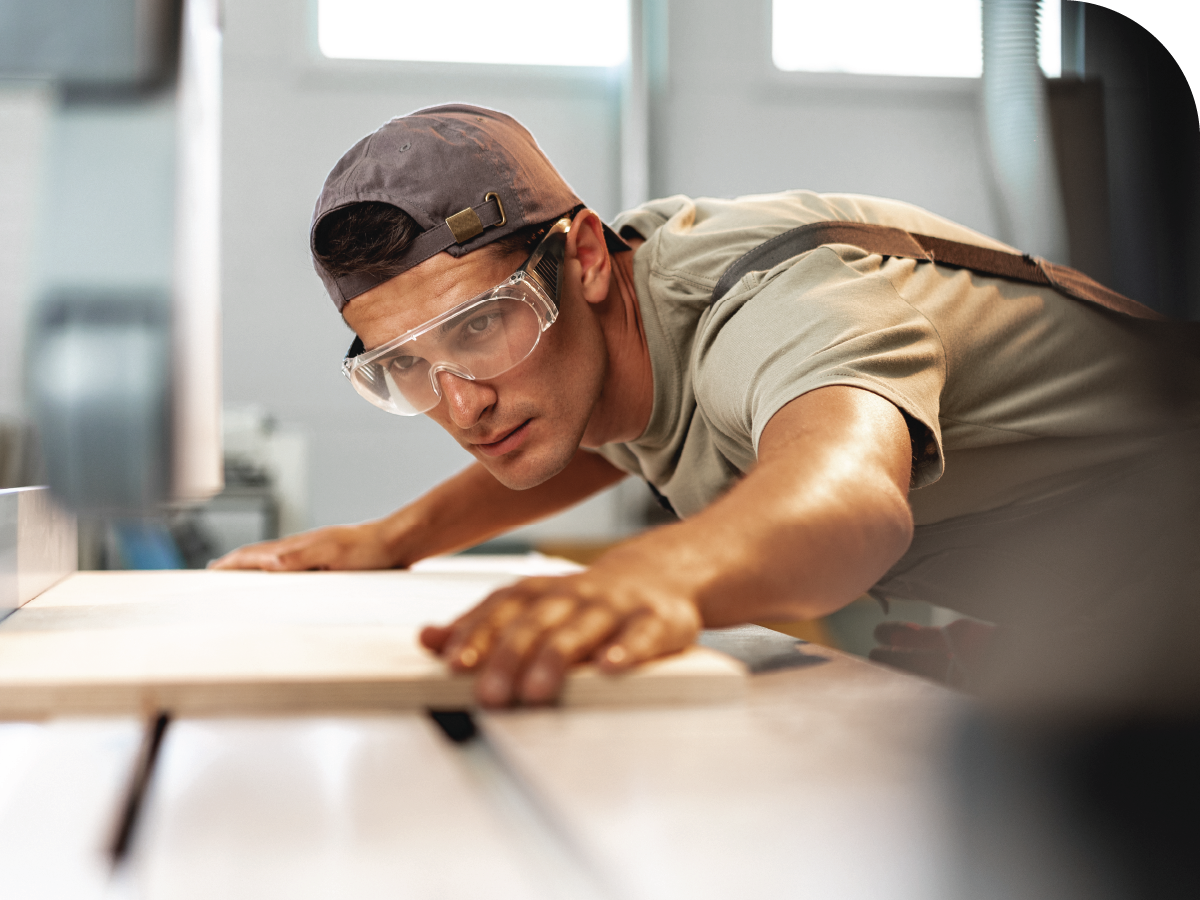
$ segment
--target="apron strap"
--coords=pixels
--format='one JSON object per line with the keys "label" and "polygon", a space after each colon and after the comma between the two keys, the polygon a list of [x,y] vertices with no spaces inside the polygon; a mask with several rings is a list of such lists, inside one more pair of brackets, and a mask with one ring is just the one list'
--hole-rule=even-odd
{"label": "apron strap", "polygon": [[1165,320],[1164,316],[1137,302],[1105,287],[1078,270],[1033,257],[915,233],[883,225],[854,222],[830,221],[804,225],[782,233],[750,250],[729,267],[714,287],[712,301],[720,300],[746,273],[770,269],[791,258],[823,245],[840,244],[854,246],[873,254],[914,259],[972,271],[980,275],[1050,287],[1068,297],[1097,305],[1115,312],[1142,319]]}

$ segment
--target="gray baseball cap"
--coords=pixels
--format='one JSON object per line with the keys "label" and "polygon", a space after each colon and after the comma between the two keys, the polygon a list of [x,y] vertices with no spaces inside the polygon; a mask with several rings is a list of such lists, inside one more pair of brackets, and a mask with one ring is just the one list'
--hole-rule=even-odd
{"label": "gray baseball cap", "polygon": [[[355,297],[444,250],[458,258],[524,227],[555,219],[584,204],[555,169],[527,129],[509,115],[489,109],[458,103],[427,108],[393,119],[349,149],[331,171],[318,198],[309,233],[314,265],[338,311]],[[379,201],[401,208],[423,229],[397,260],[397,266],[389,274],[363,273],[334,276],[317,261],[314,242],[318,224],[328,214],[351,203]],[[605,226],[610,252],[630,249]]]}

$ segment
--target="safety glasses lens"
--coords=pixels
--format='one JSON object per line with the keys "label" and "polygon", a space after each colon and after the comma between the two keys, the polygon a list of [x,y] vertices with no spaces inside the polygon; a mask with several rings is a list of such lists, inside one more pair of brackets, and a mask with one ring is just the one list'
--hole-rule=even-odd
{"label": "safety glasses lens", "polygon": [[429,331],[352,370],[350,379],[358,392],[376,406],[404,415],[415,415],[433,408],[439,401],[438,377],[456,377],[478,380],[494,378],[514,367],[530,354],[538,342],[542,328],[538,315],[528,302],[514,297],[496,297],[473,306]]}

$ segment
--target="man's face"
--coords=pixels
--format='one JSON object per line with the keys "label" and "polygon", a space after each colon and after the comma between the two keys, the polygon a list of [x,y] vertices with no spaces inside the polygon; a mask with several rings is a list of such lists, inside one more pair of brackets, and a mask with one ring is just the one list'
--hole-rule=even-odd
{"label": "man's face", "polygon": [[[436,376],[442,397],[438,405],[427,413],[506,486],[519,490],[535,486],[561,471],[575,454],[601,390],[606,364],[604,340],[589,305],[581,296],[578,263],[569,258],[564,261],[559,319],[544,333],[531,356],[497,378],[472,382],[443,371]],[[443,252],[353,299],[344,309],[344,318],[370,350],[504,281],[525,261],[523,256],[507,256],[486,248],[456,259]]]}

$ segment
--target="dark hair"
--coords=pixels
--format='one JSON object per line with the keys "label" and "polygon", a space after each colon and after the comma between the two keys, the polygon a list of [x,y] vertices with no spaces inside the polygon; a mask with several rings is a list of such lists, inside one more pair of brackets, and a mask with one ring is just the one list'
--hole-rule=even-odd
{"label": "dark hair", "polygon": [[[366,201],[347,205],[329,213],[318,223],[314,237],[314,253],[323,267],[335,277],[359,274],[369,274],[389,278],[402,271],[400,260],[404,251],[422,231],[415,220],[400,208],[384,202]],[[548,222],[524,227],[487,245],[503,255],[529,254],[553,222]]]}

